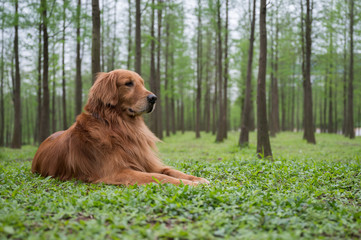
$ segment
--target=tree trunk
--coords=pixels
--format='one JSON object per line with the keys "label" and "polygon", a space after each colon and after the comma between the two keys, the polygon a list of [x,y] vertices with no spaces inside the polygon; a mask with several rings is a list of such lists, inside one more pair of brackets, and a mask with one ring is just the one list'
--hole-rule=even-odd
{"label": "tree trunk", "polygon": [[223,99],[222,82],[222,49],[222,27],[220,14],[221,8],[221,4],[219,0],[217,0],[217,24],[218,56],[217,68],[218,86],[218,98],[219,110],[218,125],[217,129],[216,142],[220,142],[223,141],[224,137],[224,124],[225,116]]}
{"label": "tree trunk", "polygon": [[62,49],[62,98],[63,116],[63,128],[64,130],[67,129],[67,120],[66,97],[66,87],[65,68],[65,30],[66,14],[67,0],[64,0],[63,4],[63,26]]}
{"label": "tree trunk", "polygon": [[[52,83],[52,102],[51,113],[52,131],[53,133],[56,132],[56,113],[55,109],[56,93],[56,82],[55,78],[56,74],[56,65],[55,58],[53,57],[53,61],[52,66],[53,64],[53,69],[52,74],[53,72]],[[55,43],[53,43],[53,56],[55,55]]]}
{"label": "tree trunk", "polygon": [[310,0],[307,0],[307,7],[306,20],[305,24],[306,30],[305,36],[306,42],[306,47],[304,75],[303,87],[304,91],[304,134],[303,138],[309,143],[316,144],[316,141],[314,133],[313,117],[312,104],[312,91],[310,78],[311,76],[311,44],[312,46],[311,37],[311,25],[312,23],[311,18],[312,10],[310,6]]}
{"label": "tree trunk", "polygon": [[130,69],[131,62],[132,50],[132,1],[130,0],[128,0],[128,48],[127,65],[127,69]]}
{"label": "tree trunk", "polygon": [[158,98],[157,103],[158,107],[155,110],[155,118],[152,118],[155,120],[156,130],[156,135],[159,139],[163,139],[163,127],[162,116],[163,116],[162,112],[162,108],[161,87],[161,70],[160,72],[161,67],[160,60],[161,62],[160,56],[161,58],[161,36],[162,20],[162,16],[163,0],[158,0],[158,15],[157,13],[158,21],[158,34],[157,39],[158,37],[157,50],[157,69],[155,89],[156,89],[155,94]]}
{"label": "tree trunk", "polygon": [[19,19],[18,10],[18,0],[16,0],[15,3],[15,14],[14,29],[15,27],[14,44],[15,66],[15,73],[14,96],[13,94],[14,102],[14,128],[12,142],[11,147],[14,148],[21,148],[22,140],[22,129],[21,120],[22,116],[21,111],[21,84],[19,64],[19,54],[18,45],[19,47],[18,32]]}
{"label": "tree trunk", "polygon": [[[157,79],[156,78],[155,59],[155,44],[154,21],[155,15],[154,11],[155,7],[154,0],[152,0],[151,11],[151,47],[150,52],[151,56],[150,65],[150,89],[155,95],[156,93],[156,83]],[[150,128],[154,134],[157,134],[156,116],[152,116],[151,115]],[[157,105],[156,108],[160,107],[157,101]],[[154,114],[156,115],[156,113],[152,113]]]}
{"label": "tree trunk", "polygon": [[81,6],[81,0],[78,0],[77,6],[76,23],[77,24],[76,29],[76,37],[77,35],[76,42],[76,69],[75,90],[75,117],[81,113],[82,111],[82,84],[81,65],[81,58],[80,51],[81,45],[80,47],[81,41],[80,43],[81,38],[80,33],[80,26]]}
{"label": "tree trunk", "polygon": [[165,78],[164,82],[165,100],[165,120],[166,132],[166,136],[169,137],[170,135],[170,125],[171,113],[169,103],[169,56],[169,45],[170,37],[169,30],[170,26],[169,21],[169,13],[165,15],[167,15],[166,24],[166,40],[165,59]]}
{"label": "tree trunk", "polygon": [[[274,74],[273,78],[271,82],[271,96],[272,94],[271,101],[271,117],[270,121],[272,125],[270,129],[271,135],[271,136],[275,136],[280,130],[279,123],[279,103],[278,82],[278,41],[279,27],[278,20],[277,18],[275,37],[275,57],[273,67],[274,65]],[[281,89],[282,110],[282,130],[284,130],[284,114],[283,110],[284,106],[284,97],[283,92]]]}
{"label": "tree trunk", "polygon": [[354,71],[353,67],[354,61],[354,50],[353,35],[354,29],[353,31],[354,25],[354,0],[350,0],[349,6],[350,8],[350,53],[349,72],[348,93],[348,99],[347,101],[348,105],[347,110],[347,114],[346,135],[351,139],[355,138],[354,124],[353,113],[353,85]]}
{"label": "tree trunk", "polygon": [[251,23],[251,31],[249,43],[248,56],[247,72],[246,85],[244,102],[242,114],[242,120],[241,131],[240,135],[239,142],[240,147],[247,146],[248,146],[249,142],[249,138],[251,111],[252,103],[251,105],[252,99],[251,93],[252,91],[252,72],[253,54],[254,42],[255,24],[256,0],[253,0],[252,20]]}
{"label": "tree trunk", "polygon": [[34,130],[34,142],[39,144],[40,140],[40,126],[42,111],[42,84],[41,71],[42,63],[41,59],[42,49],[42,39],[41,41],[42,33],[42,25],[43,24],[39,23],[38,30],[38,61],[37,72],[38,76],[37,87],[37,111],[36,124]]}
{"label": "tree trunk", "polygon": [[258,157],[272,158],[272,154],[270,142],[268,132],[268,127],[266,105],[266,101],[265,82],[266,78],[267,56],[267,42],[266,19],[266,0],[261,0],[260,11],[260,44],[259,65],[257,87],[257,153]]}
{"label": "tree trunk", "polygon": [[[211,108],[210,104],[211,100],[210,95],[210,83],[211,85],[209,70],[210,72],[209,65],[209,64],[211,60],[211,51],[207,51],[206,58],[209,60],[207,61],[206,62],[206,78],[205,76],[206,83],[206,87],[204,101],[204,110],[205,128],[205,132],[209,133],[211,124],[210,120],[211,120],[210,108]],[[211,33],[207,27],[207,48],[205,49],[211,49]]]}
{"label": "tree trunk", "polygon": [[[344,65],[343,63],[343,118],[342,133],[346,136],[347,115],[347,46],[346,33],[346,29],[345,29],[344,33],[345,45],[344,43],[343,61]],[[346,27],[346,22],[345,25]]]}
{"label": "tree trunk", "polygon": [[202,11],[201,6],[201,2],[202,1],[198,0],[198,24],[197,45],[197,81],[196,102],[196,115],[195,128],[196,138],[200,138],[200,125],[201,111],[200,104],[201,106],[202,84],[202,33],[202,21],[201,17]]}
{"label": "tree trunk", "polygon": [[[135,66],[135,72],[137,72],[140,76],[141,74],[141,54],[142,56],[141,49],[141,7],[141,0],[136,0],[136,32],[135,39],[136,47]],[[154,33],[154,27],[152,24],[153,31]]]}
{"label": "tree trunk", "polygon": [[96,74],[100,72],[101,72],[100,61],[100,40],[101,42],[100,35],[100,17],[99,0],[92,0],[92,21],[93,25],[92,30],[92,74],[93,84],[96,79]]}
{"label": "tree trunk", "polygon": [[43,33],[43,92],[42,109],[40,129],[40,142],[44,141],[49,135],[50,131],[50,125],[49,120],[50,122],[49,105],[49,93],[48,78],[49,64],[48,43],[47,20],[47,1],[45,0],[41,0],[42,17]]}
{"label": "tree trunk", "polygon": [[225,33],[225,68],[224,73],[223,98],[223,123],[222,140],[227,139],[228,123],[228,96],[228,70],[229,66],[228,51],[228,38],[229,32],[228,28],[229,16],[229,0],[226,0],[226,14]]}
{"label": "tree trunk", "polygon": [[[4,146],[5,118],[4,99],[4,54],[4,25],[5,21],[3,17],[2,21],[2,26],[1,30],[2,34],[1,47],[1,70],[0,75],[1,73],[0,80],[0,112],[1,116],[0,121],[0,147]],[[3,4],[4,6],[4,1]],[[2,16],[4,17],[5,15]]]}
{"label": "tree trunk", "polygon": [[175,96],[174,91],[175,93],[174,87],[175,89],[174,74],[174,70],[173,70],[175,65],[174,62],[174,51],[171,51],[170,59],[171,61],[171,69],[172,69],[171,73],[170,90],[171,91],[170,94],[171,97],[170,102],[171,107],[170,109],[171,113],[171,117],[172,133],[175,134],[176,134],[176,128],[175,103]]}

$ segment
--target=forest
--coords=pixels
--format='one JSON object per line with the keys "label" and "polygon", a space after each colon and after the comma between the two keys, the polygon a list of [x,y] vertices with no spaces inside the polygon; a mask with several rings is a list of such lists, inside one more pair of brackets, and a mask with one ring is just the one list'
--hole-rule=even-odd
{"label": "forest", "polygon": [[361,118],[361,54],[361,3],[353,0],[294,1],[286,0],[263,1],[249,0],[195,0],[191,1],[171,0],[112,0],[41,0],[1,1],[1,37],[0,146],[19,148],[23,145],[38,144],[53,132],[68,128],[82,110],[97,72],[125,69],[136,71],[145,79],[147,87],[157,95],[160,100],[154,113],[145,119],[153,132],[161,139],[177,132],[194,131],[196,137],[209,132],[213,134],[215,141],[220,142],[227,138],[227,131],[238,131],[240,135],[238,144],[242,147],[248,144],[248,132],[257,129],[258,139],[265,154],[272,156],[271,149],[267,152],[269,134],[272,138],[282,131],[304,132],[303,136],[309,143],[317,143],[317,133],[338,133],[350,138],[360,136]]}

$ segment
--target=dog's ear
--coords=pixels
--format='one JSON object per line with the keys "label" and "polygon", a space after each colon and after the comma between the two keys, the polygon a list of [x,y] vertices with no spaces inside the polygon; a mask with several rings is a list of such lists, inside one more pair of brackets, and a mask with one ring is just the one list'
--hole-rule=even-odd
{"label": "dog's ear", "polygon": [[116,75],[111,73],[98,73],[95,81],[90,91],[90,93],[89,97],[95,98],[101,100],[105,105],[109,104],[113,106],[117,105],[118,101],[117,88],[117,82]]}

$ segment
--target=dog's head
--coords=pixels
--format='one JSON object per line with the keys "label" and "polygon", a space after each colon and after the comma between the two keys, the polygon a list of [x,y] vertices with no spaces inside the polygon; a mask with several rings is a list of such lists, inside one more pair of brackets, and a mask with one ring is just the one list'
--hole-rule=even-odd
{"label": "dog's head", "polygon": [[129,116],[138,116],[144,113],[149,113],[153,111],[157,97],[151,92],[146,89],[144,85],[144,81],[137,73],[127,70],[115,70],[108,73],[99,73],[94,84],[90,90],[88,104],[96,102],[102,104],[103,106],[115,108],[116,110],[126,114]]}

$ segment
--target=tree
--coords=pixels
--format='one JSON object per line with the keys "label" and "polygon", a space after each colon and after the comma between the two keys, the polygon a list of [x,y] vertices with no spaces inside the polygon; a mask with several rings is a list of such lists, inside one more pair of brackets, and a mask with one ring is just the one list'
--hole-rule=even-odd
{"label": "tree", "polygon": [[14,44],[15,66],[15,70],[14,93],[13,97],[14,101],[14,126],[13,137],[11,147],[14,148],[21,148],[22,140],[21,109],[21,81],[20,77],[19,58],[19,37],[18,30],[19,24],[18,1],[19,0],[15,0],[15,11],[14,28],[15,32],[14,39]]}
{"label": "tree", "polygon": [[202,85],[202,22],[201,15],[202,13],[201,2],[202,1],[198,0],[198,11],[197,15],[198,15],[197,46],[197,82],[196,103],[196,117],[195,128],[196,138],[200,138],[200,127],[201,109],[200,104],[201,106]]}
{"label": "tree", "polygon": [[131,60],[132,52],[132,1],[130,0],[128,0],[128,50],[127,65],[127,69],[130,69]]}
{"label": "tree", "polygon": [[303,138],[309,143],[316,144],[316,141],[314,133],[313,117],[312,102],[312,91],[310,77],[311,79],[311,47],[312,43],[311,38],[312,21],[311,18],[312,10],[310,6],[310,0],[307,0],[307,8],[305,26],[306,29],[305,34],[305,50],[304,69],[303,67],[304,72],[303,76],[304,76],[303,86],[304,92],[304,134]]}
{"label": "tree", "polygon": [[229,66],[228,51],[228,39],[229,31],[228,27],[229,15],[229,0],[226,0],[226,13],[225,32],[225,50],[224,48],[225,56],[225,61],[223,91],[224,96],[223,99],[223,107],[224,111],[223,116],[223,129],[222,134],[223,139],[226,139],[227,137],[228,126],[227,122],[228,108],[228,95],[227,91],[228,87],[228,70]]}
{"label": "tree", "polygon": [[81,39],[80,32],[80,26],[81,6],[81,0],[78,0],[76,12],[76,68],[75,89],[75,116],[76,116],[81,113],[82,109],[82,83],[81,66],[81,62],[80,47],[81,49],[80,43]]}
{"label": "tree", "polygon": [[266,105],[266,99],[265,82],[266,78],[267,56],[267,42],[266,19],[266,11],[267,9],[266,4],[266,0],[261,0],[260,11],[260,43],[259,64],[257,86],[257,153],[258,157],[263,157],[272,158],[272,154],[270,142],[268,132],[268,127]]}
{"label": "tree", "polygon": [[349,70],[348,95],[347,104],[348,102],[347,109],[347,113],[346,136],[350,138],[351,139],[355,138],[354,126],[353,111],[353,89],[354,67],[354,44],[353,39],[354,29],[353,31],[354,25],[354,0],[349,0],[349,8],[350,14],[349,12],[350,22],[349,27],[350,27],[349,31],[350,37],[350,49]]}
{"label": "tree", "polygon": [[136,50],[135,63],[135,72],[137,72],[140,76],[141,74],[141,58],[142,54],[141,47],[141,7],[141,0],[136,0],[136,22],[135,39],[136,47],[135,45]]}
{"label": "tree", "polygon": [[67,119],[66,96],[66,86],[65,67],[65,42],[66,16],[66,12],[67,4],[68,4],[67,0],[64,0],[63,3],[63,25],[62,34],[63,32],[62,39],[62,97],[63,117],[63,128],[64,130],[67,129]]}
{"label": "tree", "polygon": [[42,21],[43,33],[43,85],[43,91],[42,108],[41,113],[40,136],[40,142],[44,141],[49,135],[50,131],[49,125],[50,117],[49,98],[48,75],[49,65],[48,42],[48,34],[47,27],[48,23],[47,12],[47,0],[41,0]]}
{"label": "tree", "polygon": [[217,38],[218,60],[216,70],[217,70],[218,86],[218,96],[219,102],[218,100],[219,109],[218,126],[216,138],[216,142],[220,142],[223,141],[224,137],[224,133],[225,115],[223,98],[222,83],[222,51],[223,53],[222,44],[222,37],[221,30],[222,32],[220,12],[221,10],[221,4],[219,0],[217,0]]}
{"label": "tree", "polygon": [[239,144],[241,147],[246,146],[248,146],[249,142],[249,138],[251,107],[251,101],[252,101],[251,97],[252,87],[251,83],[252,77],[252,70],[254,41],[255,25],[255,18],[256,0],[253,0],[252,20],[251,23],[251,32],[249,42],[248,57],[247,72],[246,85],[244,102],[242,114],[242,120],[241,131],[239,140]]}
{"label": "tree", "polygon": [[100,60],[100,17],[99,0],[92,0],[92,21],[93,25],[92,30],[92,80],[93,84],[96,79],[96,74],[100,72],[101,71]]}
{"label": "tree", "polygon": [[[5,18],[4,9],[2,12],[2,22],[1,27],[2,25],[1,31],[2,35],[1,46],[1,63],[0,67],[1,67],[0,71],[1,76],[0,77],[0,115],[1,113],[0,122],[0,147],[3,146],[4,146],[4,139],[5,121],[5,117],[4,98],[4,64],[5,66],[4,57],[4,34]],[[5,1],[4,3],[3,1],[3,7],[4,5]]]}

